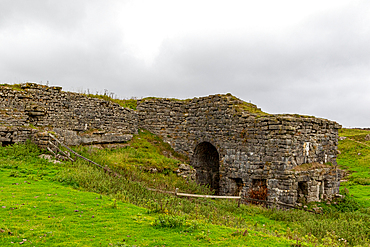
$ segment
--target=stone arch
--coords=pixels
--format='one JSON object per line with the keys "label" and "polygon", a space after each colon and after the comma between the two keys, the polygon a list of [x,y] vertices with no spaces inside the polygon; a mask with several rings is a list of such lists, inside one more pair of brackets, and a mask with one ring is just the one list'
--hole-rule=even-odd
{"label": "stone arch", "polygon": [[196,179],[198,184],[205,185],[209,185],[215,192],[217,194],[219,193],[220,181],[220,173],[219,169],[220,165],[220,157],[216,147],[209,142],[205,141],[200,143],[195,147],[194,152],[192,159],[192,165],[196,170]]}

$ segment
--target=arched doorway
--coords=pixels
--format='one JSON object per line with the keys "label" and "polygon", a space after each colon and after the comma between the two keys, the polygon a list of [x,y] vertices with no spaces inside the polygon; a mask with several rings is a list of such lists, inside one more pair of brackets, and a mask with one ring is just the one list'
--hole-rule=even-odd
{"label": "arched doorway", "polygon": [[196,146],[193,157],[192,161],[192,165],[196,170],[196,179],[198,184],[205,185],[209,185],[215,192],[217,195],[219,192],[219,183],[220,179],[219,166],[219,154],[217,150],[211,143],[207,142],[202,142]]}

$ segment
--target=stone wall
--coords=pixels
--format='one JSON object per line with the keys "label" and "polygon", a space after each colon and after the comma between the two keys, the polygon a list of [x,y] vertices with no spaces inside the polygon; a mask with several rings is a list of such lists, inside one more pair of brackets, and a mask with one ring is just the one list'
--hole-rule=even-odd
{"label": "stone wall", "polygon": [[[76,145],[81,144],[121,142],[126,141],[131,138],[133,134],[137,133],[137,116],[136,112],[130,109],[124,108],[115,103],[99,99],[87,97],[82,94],[61,91],[61,87],[50,87],[29,83],[21,84],[19,88],[3,86],[0,87],[0,125],[23,128],[23,130],[12,132],[13,134],[6,133],[8,142],[17,142],[24,139],[27,136],[25,128],[37,127],[45,130],[54,131],[69,145]],[[21,133],[21,139],[19,139],[19,133]]]}
{"label": "stone wall", "polygon": [[25,142],[33,136],[37,131],[32,129],[32,128],[17,126],[18,127],[0,126],[0,142],[2,145],[6,145],[14,143]]}
{"label": "stone wall", "polygon": [[[166,141],[177,151],[187,155],[191,158],[191,164],[197,171],[198,183],[209,184],[221,195],[243,194],[246,198],[254,191],[266,186],[268,193],[267,200],[272,201],[276,200],[288,203],[296,203],[299,198],[298,186],[307,186],[306,197],[307,201],[319,200],[322,193],[329,197],[338,192],[340,175],[335,168],[336,164],[338,131],[340,127],[337,123],[323,119],[296,115],[276,115],[264,113],[254,105],[242,101],[230,95],[214,95],[209,97],[197,98],[182,101],[170,99],[142,99],[138,105],[139,125],[162,137]],[[311,164],[327,164],[321,170],[314,169],[310,171],[312,176],[307,176],[300,172],[296,172],[291,169],[306,163]],[[325,180],[326,186],[321,194],[316,197],[316,188],[318,183],[323,184]],[[218,163],[213,161],[218,158]]]}
{"label": "stone wall", "polygon": [[18,86],[0,86],[0,142],[5,145],[31,139],[43,148],[49,142],[47,131],[53,131],[68,145],[124,142],[130,140],[139,128],[144,128],[160,136],[177,151],[189,156],[192,165],[195,169],[198,183],[210,185],[219,195],[241,195],[246,199],[258,199],[272,202],[277,201],[293,204],[303,201],[317,201],[323,198],[330,198],[338,192],[341,173],[336,166],[338,130],[341,126],[329,120],[306,116],[267,114],[252,104],[244,102],[231,95],[216,95],[186,100],[162,99],[139,99],[136,111],[122,107],[117,104],[105,100],[87,97],[81,94],[61,91],[61,87],[50,87],[29,83]]}

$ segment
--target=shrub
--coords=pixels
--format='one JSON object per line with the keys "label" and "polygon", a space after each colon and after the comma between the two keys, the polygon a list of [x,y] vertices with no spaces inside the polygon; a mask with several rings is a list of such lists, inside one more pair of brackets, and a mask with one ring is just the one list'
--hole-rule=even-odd
{"label": "shrub", "polygon": [[162,214],[151,224],[156,227],[171,228],[175,228],[184,226],[186,222],[186,217],[184,216],[178,216],[174,215]]}

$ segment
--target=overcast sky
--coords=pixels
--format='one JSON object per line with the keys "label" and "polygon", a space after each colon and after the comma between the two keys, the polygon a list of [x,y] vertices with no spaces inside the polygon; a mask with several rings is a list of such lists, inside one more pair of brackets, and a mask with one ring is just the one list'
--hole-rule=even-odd
{"label": "overcast sky", "polygon": [[346,127],[370,127],[370,1],[344,0],[270,0],[223,0],[133,0],[129,1],[97,0],[0,0],[0,83],[20,83],[28,81],[61,86],[67,91],[113,92],[120,98],[155,96],[163,97],[190,98],[219,93],[230,93],[246,101],[251,101],[268,113],[296,113],[321,117],[336,121]]}

